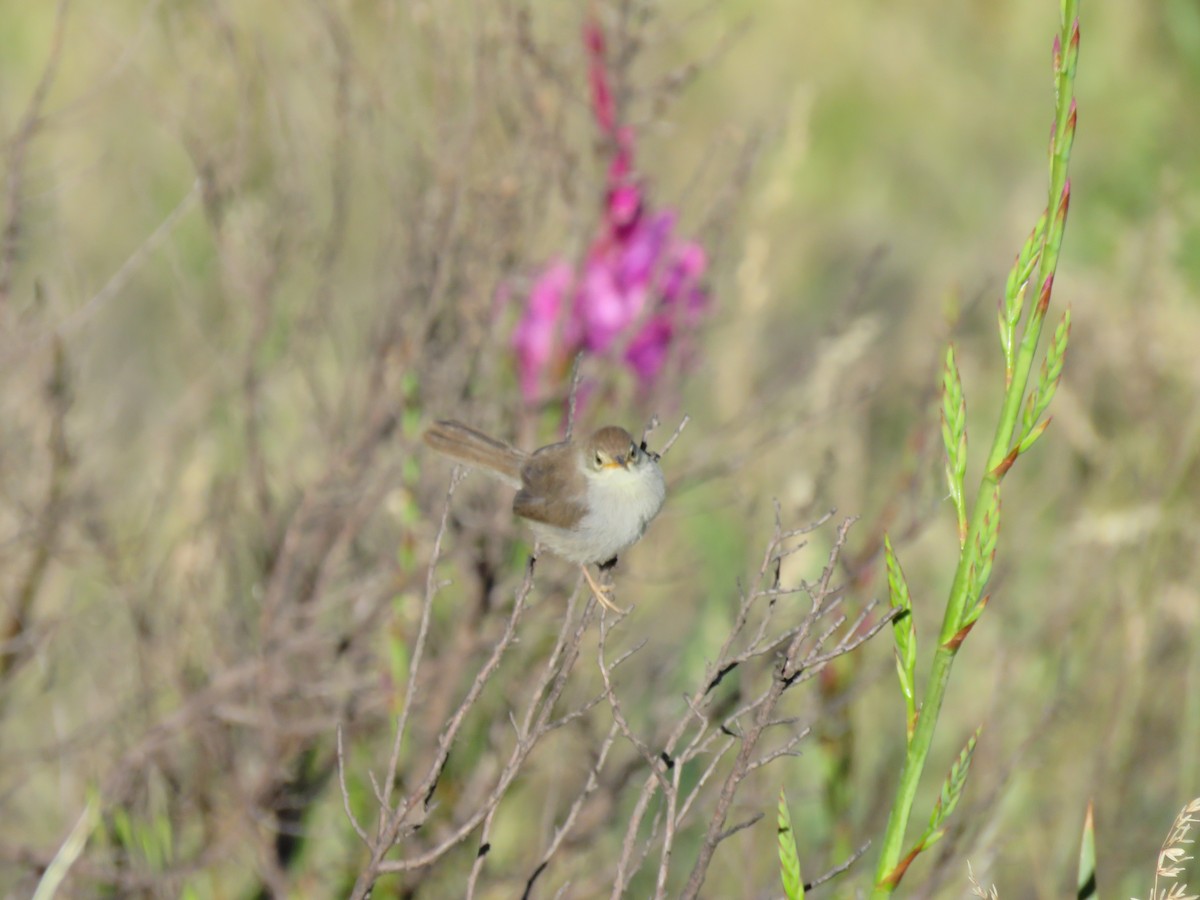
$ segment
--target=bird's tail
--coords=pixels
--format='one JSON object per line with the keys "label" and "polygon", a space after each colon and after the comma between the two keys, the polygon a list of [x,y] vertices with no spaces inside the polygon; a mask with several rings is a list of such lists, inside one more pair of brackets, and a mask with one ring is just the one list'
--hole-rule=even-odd
{"label": "bird's tail", "polygon": [[526,454],[509,445],[489,437],[459,422],[451,420],[443,420],[435,423],[424,434],[425,443],[438,452],[460,463],[477,468],[516,488],[522,487],[521,468],[526,459]]}

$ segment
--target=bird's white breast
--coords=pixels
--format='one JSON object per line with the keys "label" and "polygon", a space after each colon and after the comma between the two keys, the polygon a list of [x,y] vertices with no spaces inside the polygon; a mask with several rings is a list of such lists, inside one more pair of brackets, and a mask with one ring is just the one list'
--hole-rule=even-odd
{"label": "bird's white breast", "polygon": [[645,458],[641,463],[628,469],[618,467],[586,473],[589,510],[571,532],[533,522],[537,536],[557,555],[575,563],[601,563],[610,560],[639,539],[649,523],[662,508],[666,494],[665,482],[661,469],[656,462]]}

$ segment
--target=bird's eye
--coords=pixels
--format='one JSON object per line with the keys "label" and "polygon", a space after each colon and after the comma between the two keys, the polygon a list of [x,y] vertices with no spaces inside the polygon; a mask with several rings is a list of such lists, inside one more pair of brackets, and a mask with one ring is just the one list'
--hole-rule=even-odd
{"label": "bird's eye", "polygon": [[[629,456],[632,458],[636,458],[639,451],[639,447],[635,444],[631,444],[629,452]],[[640,449],[644,449],[644,445],[643,447]]]}
{"label": "bird's eye", "polygon": [[595,461],[597,466],[603,466],[604,462],[604,458],[601,452],[597,451],[595,455]]}

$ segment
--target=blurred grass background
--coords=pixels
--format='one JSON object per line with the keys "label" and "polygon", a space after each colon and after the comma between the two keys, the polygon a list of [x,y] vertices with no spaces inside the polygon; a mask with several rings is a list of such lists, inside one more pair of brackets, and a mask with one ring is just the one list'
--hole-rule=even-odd
{"label": "blurred grass background", "polygon": [[[355,444],[378,399],[397,400],[397,440],[377,446],[378,467],[340,500],[374,499],[351,546],[319,580],[335,599],[314,617],[330,629],[369,585],[398,600],[420,580],[445,472],[409,455],[421,421],[450,413],[512,437],[518,401],[494,294],[557,254],[578,254],[594,223],[603,173],[591,137],[578,8],[565,4],[186,2],[23,3],[0,2],[0,133],[21,202],[0,350],[0,574],[12,609],[41,547],[51,547],[2,695],[0,752],[0,889],[20,897],[35,860],[61,840],[94,787],[213,677],[257,656],[265,571],[291,516]],[[646,583],[636,622],[658,659],[680,659],[661,692],[677,695],[727,621],[735,580],[756,565],[776,496],[787,509],[858,514],[856,590],[864,598],[886,592],[872,555],[881,527],[899,534],[922,639],[935,635],[954,562],[954,517],[944,497],[934,391],[945,340],[959,348],[973,450],[981,450],[1002,386],[994,307],[1012,258],[1044,204],[1054,3],[694,2],[663,0],[638,27],[643,43],[623,83],[649,189],[712,248],[714,310],[698,368],[656,411],[694,419],[669,461],[685,473],[737,462],[678,494],[623,570]],[[1072,341],[1050,431],[1007,482],[992,604],[958,659],[928,790],[977,724],[984,724],[948,869],[923,857],[907,878],[933,896],[963,896],[967,860],[1005,896],[1059,896],[1070,886],[1085,803],[1096,799],[1100,883],[1107,893],[1143,893],[1173,814],[1200,790],[1200,573],[1195,550],[1200,531],[1200,303],[1200,7],[1186,0],[1085,6],[1071,212],[1054,301],[1073,306]],[[785,771],[806,875],[823,869],[804,852],[878,836],[896,780],[904,737],[887,642],[879,639],[860,652],[840,733],[855,738],[841,822],[819,813],[832,752],[814,747]],[[235,897],[255,883],[259,855],[193,812],[166,844],[190,853],[171,890]],[[151,822],[194,782],[217,809],[256,777],[235,734],[220,749],[183,744],[162,782],[145,781],[139,815]],[[326,837],[286,889],[297,897],[337,891],[329,867],[356,865],[332,788],[313,828]],[[771,842],[746,831],[717,852],[712,896],[757,896],[740,879],[747,859],[771,885]],[[375,641],[359,666],[318,670],[334,694],[386,712],[386,645]],[[30,139],[17,141],[62,18],[61,49]],[[61,417],[50,388],[58,339],[71,400]],[[45,501],[60,470],[67,486],[47,543]],[[54,422],[65,432],[70,464],[53,462]],[[648,411],[631,404],[606,412],[632,427]],[[371,565],[394,566],[380,589]],[[526,421],[528,443],[551,437]]]}

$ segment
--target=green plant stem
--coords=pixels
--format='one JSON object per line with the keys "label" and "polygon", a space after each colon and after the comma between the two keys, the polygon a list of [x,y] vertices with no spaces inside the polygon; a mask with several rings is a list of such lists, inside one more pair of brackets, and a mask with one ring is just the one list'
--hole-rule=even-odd
{"label": "green plant stem", "polygon": [[928,682],[914,732],[905,757],[896,798],[890,814],[876,872],[875,897],[888,897],[894,887],[879,884],[900,862],[905,832],[922,774],[929,754],[938,717],[944,698],[957,648],[951,642],[957,633],[966,602],[970,549],[978,537],[984,515],[986,497],[998,482],[990,473],[982,480],[966,542],[960,556]]}
{"label": "green plant stem", "polygon": [[[1055,126],[1050,149],[1050,170],[1046,227],[1038,239],[1039,257],[1035,281],[1036,297],[1026,318],[1020,346],[1007,383],[1005,396],[970,519],[966,541],[962,544],[922,705],[906,753],[894,804],[891,810],[876,869],[874,898],[890,897],[907,864],[921,847],[914,848],[902,863],[904,838],[923,771],[927,762],[952,666],[963,637],[976,616],[964,617],[969,605],[977,605],[985,585],[972,575],[973,564],[983,564],[977,546],[989,515],[998,515],[999,484],[1016,455],[1013,440],[1045,320],[1061,245],[1069,198],[1067,168],[1075,126],[1073,83],[1078,47],[1077,0],[1061,0],[1061,27],[1055,49]],[[1024,291],[1024,285],[1011,285],[1011,289]]]}
{"label": "green plant stem", "polygon": [[879,884],[900,862],[904,837],[919,784],[928,756],[958,646],[957,641],[968,601],[978,599],[968,597],[970,581],[969,575],[973,553],[990,506],[988,499],[997,490],[1002,474],[998,469],[1009,455],[1045,315],[1034,313],[1028,322],[987,460],[987,466],[974,502],[967,538],[962,546],[946,608],[923,702],[919,711],[916,728],[906,753],[896,798],[890,814],[876,872],[876,886],[873,896],[886,898],[895,887]]}

